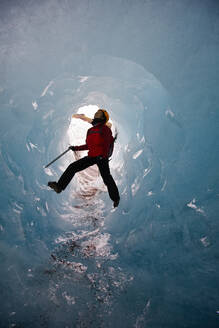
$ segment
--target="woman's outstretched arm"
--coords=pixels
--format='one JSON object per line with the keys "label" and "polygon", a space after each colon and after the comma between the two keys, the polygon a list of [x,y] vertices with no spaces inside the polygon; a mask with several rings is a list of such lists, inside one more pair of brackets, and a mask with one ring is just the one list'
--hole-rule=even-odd
{"label": "woman's outstretched arm", "polygon": [[[91,124],[93,120],[93,119],[90,118],[83,114],[74,114],[73,113],[72,118],[78,118]],[[106,124],[111,130],[112,124],[110,122],[107,122]]]}
{"label": "woman's outstretched arm", "polygon": [[78,118],[89,123],[92,123],[92,119],[88,117],[83,114],[74,114],[73,113],[72,118]]}

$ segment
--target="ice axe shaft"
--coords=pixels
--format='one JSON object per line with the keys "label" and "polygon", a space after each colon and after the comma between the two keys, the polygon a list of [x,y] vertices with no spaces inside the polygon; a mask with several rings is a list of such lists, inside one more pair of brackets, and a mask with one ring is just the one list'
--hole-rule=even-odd
{"label": "ice axe shaft", "polygon": [[67,149],[67,150],[62,153],[48,164],[43,168],[45,168],[49,167],[49,166],[60,158],[70,150],[70,148]]}

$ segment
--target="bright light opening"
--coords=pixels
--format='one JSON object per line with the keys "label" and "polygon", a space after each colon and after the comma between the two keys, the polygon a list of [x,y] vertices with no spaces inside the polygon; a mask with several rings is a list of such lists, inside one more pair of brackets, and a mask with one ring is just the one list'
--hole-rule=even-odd
{"label": "bright light opening", "polygon": [[[68,131],[69,141],[70,145],[81,145],[85,144],[87,130],[91,127],[91,124],[79,118],[72,118],[70,124]],[[77,114],[83,114],[87,117],[91,119],[93,119],[95,113],[98,109],[98,106],[94,105],[87,105],[89,106],[84,106],[79,108],[77,112]],[[82,151],[84,152],[80,152],[83,157],[86,152]]]}
{"label": "bright light opening", "polygon": [[[68,131],[69,141],[71,145],[81,145],[85,144],[87,130],[91,127],[91,124],[82,119],[78,118],[72,118],[70,124]],[[77,114],[83,114],[87,117],[92,120],[94,116],[94,114],[98,111],[99,107],[96,105],[89,105],[81,107],[77,110]],[[112,122],[110,119],[109,122],[112,126]],[[86,152],[81,152],[82,156]]]}

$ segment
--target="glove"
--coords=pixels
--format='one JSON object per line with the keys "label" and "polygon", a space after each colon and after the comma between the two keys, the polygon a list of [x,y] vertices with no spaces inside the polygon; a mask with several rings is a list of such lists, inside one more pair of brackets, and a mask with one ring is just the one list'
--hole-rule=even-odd
{"label": "glove", "polygon": [[69,149],[73,151],[77,150],[76,149],[76,147],[74,146],[69,146]]}

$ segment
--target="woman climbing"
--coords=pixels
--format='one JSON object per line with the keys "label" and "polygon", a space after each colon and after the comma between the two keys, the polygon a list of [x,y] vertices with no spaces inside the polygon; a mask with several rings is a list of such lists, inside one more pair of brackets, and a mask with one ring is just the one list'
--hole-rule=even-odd
{"label": "woman climbing", "polygon": [[79,118],[92,124],[93,126],[87,132],[86,140],[86,144],[79,146],[70,146],[69,148],[73,151],[77,151],[88,150],[88,155],[70,164],[57,182],[53,181],[48,182],[48,186],[58,193],[61,193],[67,186],[76,173],[85,169],[95,164],[98,166],[101,175],[104,183],[107,187],[109,195],[112,201],[113,201],[114,207],[118,206],[120,199],[119,192],[115,182],[110,172],[109,163],[109,158],[112,153],[115,140],[112,135],[111,128],[110,130],[111,124],[107,121],[109,120],[109,116],[108,112],[104,109],[99,109],[95,114],[93,120],[89,118],[82,114],[74,114],[72,117]]}

